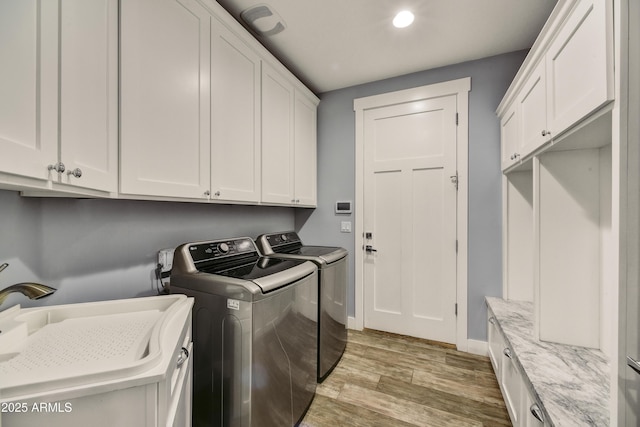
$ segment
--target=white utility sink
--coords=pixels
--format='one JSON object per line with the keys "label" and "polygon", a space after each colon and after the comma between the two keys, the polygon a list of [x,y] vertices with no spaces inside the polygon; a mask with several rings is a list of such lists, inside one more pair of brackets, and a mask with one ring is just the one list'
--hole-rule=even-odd
{"label": "white utility sink", "polygon": [[162,296],[23,309],[18,305],[0,313],[0,400],[39,395],[58,389],[116,381],[137,376],[151,370],[167,357],[167,352],[172,356],[175,344],[171,344],[171,348],[163,348],[163,340],[172,317],[191,308],[192,303],[183,295]]}

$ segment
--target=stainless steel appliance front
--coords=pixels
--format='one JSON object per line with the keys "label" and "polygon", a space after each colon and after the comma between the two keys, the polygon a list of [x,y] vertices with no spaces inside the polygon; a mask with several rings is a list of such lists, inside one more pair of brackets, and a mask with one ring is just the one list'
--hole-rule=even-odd
{"label": "stainless steel appliance front", "polygon": [[[194,395],[193,426],[276,427],[293,426],[302,418],[313,398],[316,385],[317,313],[312,302],[317,292],[317,268],[311,263],[279,264],[280,260],[258,257],[253,242],[247,238],[185,244],[176,249],[171,279],[171,293],[183,293],[196,297],[193,314],[194,332]],[[211,257],[207,262],[199,258]]]}
{"label": "stainless steel appliance front", "polygon": [[318,296],[319,300],[318,308],[318,381],[322,381],[328,376],[339,361],[346,347],[347,339],[347,317],[346,300],[347,278],[347,264],[348,252],[343,248],[335,247],[303,245],[297,233],[290,231],[286,232],[261,235],[255,240],[260,252],[267,256],[285,259],[310,260],[316,264],[319,270]]}

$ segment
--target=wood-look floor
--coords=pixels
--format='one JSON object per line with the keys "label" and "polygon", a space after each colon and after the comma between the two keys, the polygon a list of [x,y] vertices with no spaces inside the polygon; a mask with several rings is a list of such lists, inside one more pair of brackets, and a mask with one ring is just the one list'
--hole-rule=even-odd
{"label": "wood-look floor", "polygon": [[342,359],[327,379],[318,385],[315,398],[300,426],[304,427],[427,426],[507,426],[511,425],[495,376],[488,358],[457,351],[451,347],[418,339],[369,330],[363,332],[349,331],[348,344]]}

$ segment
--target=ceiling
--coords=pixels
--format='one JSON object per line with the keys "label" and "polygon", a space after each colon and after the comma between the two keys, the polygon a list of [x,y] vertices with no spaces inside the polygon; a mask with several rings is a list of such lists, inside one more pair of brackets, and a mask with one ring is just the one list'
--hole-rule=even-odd
{"label": "ceiling", "polygon": [[[530,48],[556,3],[556,0],[216,0],[241,23],[240,12],[256,4],[266,4],[284,20],[286,30],[269,37],[255,36],[262,43],[307,85],[315,92],[319,93],[396,76]],[[408,8],[416,15],[412,26],[402,29],[394,28],[391,22],[395,13]]]}

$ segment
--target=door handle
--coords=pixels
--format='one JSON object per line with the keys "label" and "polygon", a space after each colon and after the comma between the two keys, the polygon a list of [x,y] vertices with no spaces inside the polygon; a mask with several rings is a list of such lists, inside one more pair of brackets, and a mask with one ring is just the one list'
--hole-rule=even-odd
{"label": "door handle", "polygon": [[376,249],[371,246],[373,245],[366,245],[365,248],[366,251],[370,253],[377,252],[377,250]]}
{"label": "door handle", "polygon": [[636,373],[640,374],[640,362],[639,362],[631,357],[629,356],[627,356],[627,365],[633,369]]}

